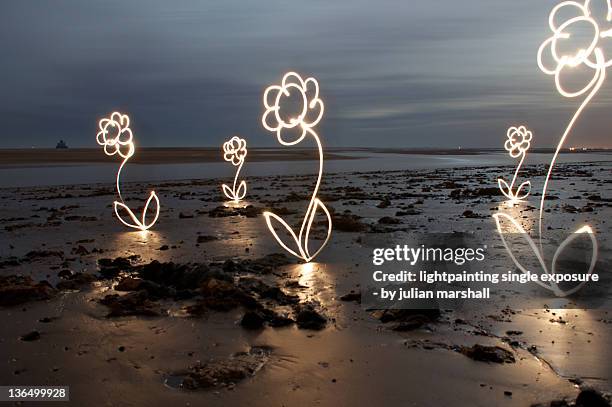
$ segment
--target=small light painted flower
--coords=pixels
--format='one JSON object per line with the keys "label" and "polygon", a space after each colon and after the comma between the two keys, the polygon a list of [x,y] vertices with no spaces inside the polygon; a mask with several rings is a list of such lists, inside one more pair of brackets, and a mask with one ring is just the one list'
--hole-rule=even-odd
{"label": "small light painted flower", "polygon": [[96,137],[98,145],[104,146],[105,153],[110,156],[117,154],[124,158],[130,158],[134,153],[133,135],[129,126],[130,122],[129,117],[118,112],[113,112],[109,118],[104,118],[99,121],[99,131]]}
{"label": "small light painted flower", "polygon": [[530,145],[532,138],[532,131],[527,130],[525,126],[518,127],[510,127],[507,132],[507,139],[504,146],[509,153],[512,158],[516,158],[523,154],[525,154],[530,147]]}
{"label": "small light painted flower", "polygon": [[240,165],[244,160],[247,154],[246,144],[246,140],[235,136],[228,141],[223,144],[224,160],[230,162],[235,166]]}

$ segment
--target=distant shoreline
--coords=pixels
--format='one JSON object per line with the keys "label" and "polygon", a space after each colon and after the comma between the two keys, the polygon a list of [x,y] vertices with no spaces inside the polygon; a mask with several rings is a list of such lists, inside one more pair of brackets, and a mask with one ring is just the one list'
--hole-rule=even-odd
{"label": "distant shoreline", "polygon": [[[111,162],[112,158],[105,155],[100,149],[92,148],[58,149],[51,148],[47,149],[0,149],[0,168],[27,166],[67,165],[76,165],[97,163],[101,164]],[[221,150],[217,148],[191,148],[172,147],[168,148],[140,148],[130,161],[134,164],[177,164],[219,162],[223,161]],[[504,153],[504,149],[463,149],[391,148],[326,148],[325,153],[325,160],[347,160],[364,158],[364,153],[381,154],[431,155],[473,155],[497,153]],[[248,160],[253,162],[272,161],[308,161],[318,159],[314,149],[274,148],[253,148],[249,150]],[[561,152],[569,154],[574,153],[612,153],[609,149],[570,150],[566,149]],[[554,149],[534,149],[531,153],[552,153]]]}

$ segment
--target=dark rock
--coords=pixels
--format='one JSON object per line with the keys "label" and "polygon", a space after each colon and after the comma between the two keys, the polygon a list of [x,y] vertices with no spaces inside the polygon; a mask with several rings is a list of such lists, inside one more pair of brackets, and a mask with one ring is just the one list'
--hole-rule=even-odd
{"label": "dark rock", "polygon": [[66,278],[71,278],[74,274],[75,273],[71,270],[67,269],[63,269],[58,273],[58,277],[61,278],[68,279]]}
{"label": "dark rock", "polygon": [[476,213],[471,210],[467,210],[463,212],[462,216],[466,218],[479,219],[486,217],[482,215]]}
{"label": "dark rock", "polygon": [[261,314],[255,311],[247,311],[242,318],[240,324],[243,328],[248,329],[254,330],[263,328],[265,320]]}
{"label": "dark rock", "polygon": [[350,292],[340,297],[340,301],[350,302],[354,301],[358,303],[361,303],[361,292],[352,290]]}
{"label": "dark rock", "polygon": [[197,238],[197,243],[205,243],[213,241],[219,240],[217,237],[209,235],[199,235]]}
{"label": "dark rock", "polygon": [[282,327],[288,326],[296,322],[294,320],[286,316],[277,314],[276,312],[267,309],[262,311],[265,318],[269,326],[277,328]]}
{"label": "dark rock", "polygon": [[43,281],[36,283],[28,276],[8,275],[10,276],[0,276],[0,306],[11,306],[21,304],[30,301],[50,299],[56,292],[47,281]]}
{"label": "dark rock", "polygon": [[467,198],[490,197],[496,196],[500,193],[498,188],[492,187],[483,188],[469,189],[470,188],[462,189],[456,189],[450,192],[450,196],[452,199]]}
{"label": "dark rock", "polygon": [[183,265],[172,263],[161,263],[157,261],[141,266],[138,270],[141,277],[146,280],[149,280],[165,287],[172,287],[179,290],[188,289],[196,289],[206,280],[212,278],[223,279],[231,281],[231,277],[224,275],[220,272],[214,272],[206,264],[190,265]]}
{"label": "dark rock", "polygon": [[15,257],[10,257],[2,260],[0,260],[0,268],[13,267],[19,266],[22,263]]}
{"label": "dark rock", "polygon": [[20,340],[28,342],[39,340],[41,336],[39,332],[37,331],[32,331],[28,333],[21,336],[20,339]]}
{"label": "dark rock", "polygon": [[72,250],[72,253],[76,255],[82,256],[87,255],[90,253],[84,246],[80,245],[78,247]]}
{"label": "dark rock", "polygon": [[394,322],[401,322],[410,323],[414,321],[422,321],[422,323],[436,322],[441,314],[439,309],[389,309],[387,310],[380,310],[373,313],[374,317],[383,323]]}
{"label": "dark rock", "polygon": [[107,295],[99,302],[107,306],[110,310],[106,317],[115,317],[139,315],[142,316],[161,316],[161,310],[157,304],[149,300],[148,294],[144,291],[137,291],[121,296],[117,294]]}
{"label": "dark rock", "polygon": [[218,217],[222,217],[239,216],[239,213],[237,209],[223,206],[219,206],[209,211],[209,217],[218,218]]}
{"label": "dark rock", "polygon": [[117,291],[137,291],[142,289],[143,283],[144,280],[136,278],[131,277],[127,277],[122,279],[119,283],[115,285],[114,289]]}
{"label": "dark rock", "polygon": [[261,213],[261,209],[257,208],[252,205],[248,205],[247,207],[241,208],[234,208],[222,206],[218,206],[209,212],[209,217],[217,218],[218,217],[244,216],[248,218],[255,218]]}
{"label": "dark rock", "polygon": [[576,407],[610,407],[610,403],[601,393],[594,389],[587,389],[582,390],[577,397],[575,403]]}
{"label": "dark rock", "polygon": [[311,305],[304,305],[299,307],[297,314],[296,321],[299,328],[303,329],[316,330],[324,329],[327,323],[327,319],[316,311]]}
{"label": "dark rock", "polygon": [[262,274],[268,274],[274,272],[279,267],[295,263],[295,261],[283,253],[272,253],[258,259],[254,260],[249,259],[237,261],[236,264],[236,269],[243,273]]}
{"label": "dark rock", "polygon": [[242,215],[247,217],[248,218],[255,218],[261,213],[260,209],[253,206],[253,205],[249,205],[241,211]]}
{"label": "dark rock", "polygon": [[284,216],[297,214],[297,211],[295,210],[289,209],[286,207],[282,207],[278,208],[274,208],[274,213],[279,216]]}
{"label": "dark rock", "polygon": [[361,218],[357,215],[345,214],[338,215],[334,214],[332,217],[333,228],[338,231],[345,232],[361,232],[367,230],[367,225],[360,221]]}
{"label": "dark rock", "polygon": [[207,308],[218,311],[228,311],[237,307],[242,306],[249,309],[256,308],[258,304],[256,300],[249,294],[240,289],[235,287],[231,284],[214,279],[211,279],[202,290],[203,298],[202,303],[206,305]]}
{"label": "dark rock", "polygon": [[515,363],[515,359],[512,352],[503,348],[496,346],[488,346],[476,344],[471,347],[466,347],[464,346],[459,348],[459,352],[472,359],[478,361],[497,363],[503,364],[504,363]]}
{"label": "dark rock", "polygon": [[415,209],[409,208],[411,209],[408,209],[396,212],[395,216],[400,216],[418,215],[422,213],[422,211]]}
{"label": "dark rock", "polygon": [[378,221],[379,224],[390,225],[396,225],[401,223],[401,221],[399,219],[387,216],[380,218]]}
{"label": "dark rock", "polygon": [[62,290],[77,290],[83,286],[89,284],[94,281],[96,281],[96,277],[92,274],[86,273],[75,273],[68,278],[63,281],[60,281],[56,286],[57,289]]}
{"label": "dark rock", "polygon": [[29,251],[25,256],[25,258],[29,260],[32,260],[40,258],[52,257],[56,257],[63,258],[65,254],[61,251],[41,250],[40,250]]}
{"label": "dark rock", "polygon": [[389,199],[388,198],[384,198],[377,206],[377,208],[379,208],[383,209],[389,207],[391,203]]}
{"label": "dark rock", "polygon": [[101,275],[106,278],[113,278],[117,276],[120,272],[125,271],[129,271],[133,268],[131,261],[127,258],[122,257],[118,257],[114,259],[104,258],[98,260],[98,264]]}
{"label": "dark rock", "polygon": [[213,388],[219,386],[224,386],[233,385],[257,373],[268,361],[271,353],[270,349],[266,347],[253,347],[247,352],[238,353],[225,360],[217,360],[208,362],[203,364],[199,363],[191,367],[186,371],[173,373],[173,376],[181,378],[179,387],[190,390],[205,389]]}
{"label": "dark rock", "polygon": [[261,298],[271,299],[275,301],[281,305],[286,305],[295,304],[299,302],[299,297],[297,296],[289,295],[284,292],[278,287],[274,286],[270,286],[262,283],[262,284],[258,286],[257,291],[260,294]]}

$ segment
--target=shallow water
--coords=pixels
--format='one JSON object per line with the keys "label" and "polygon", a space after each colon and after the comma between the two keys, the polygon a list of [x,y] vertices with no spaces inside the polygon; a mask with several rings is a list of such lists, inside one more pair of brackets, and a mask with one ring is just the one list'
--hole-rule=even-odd
{"label": "shallow water", "polygon": [[[342,172],[391,170],[424,169],[490,166],[501,165],[514,166],[517,162],[504,153],[492,153],[472,155],[427,155],[360,152],[350,152],[345,155],[360,158],[349,160],[329,160],[325,162],[325,172]],[[86,163],[79,165],[18,166],[7,168],[0,168],[0,187],[43,186],[113,182],[119,163],[111,158],[108,164],[94,164]],[[122,181],[163,181],[185,179],[208,179],[234,176],[233,167],[220,159],[220,162],[145,165],[139,164],[127,165],[122,176]],[[241,173],[245,177],[252,176],[291,175],[316,172],[316,161],[287,161],[251,162],[247,161]],[[579,162],[612,161],[612,154],[598,153],[576,153],[560,155],[558,163]],[[525,165],[549,163],[552,154],[533,153],[526,158]]]}

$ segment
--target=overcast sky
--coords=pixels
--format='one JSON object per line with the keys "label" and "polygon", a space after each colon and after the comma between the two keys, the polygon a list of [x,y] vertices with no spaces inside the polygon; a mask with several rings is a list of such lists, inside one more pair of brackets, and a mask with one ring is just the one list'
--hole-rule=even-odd
{"label": "overcast sky", "polygon": [[[507,126],[525,122],[534,130],[536,147],[554,146],[579,101],[563,99],[556,91],[553,80],[539,71],[535,58],[540,43],[549,36],[547,17],[554,0],[440,0],[419,2],[411,0],[240,0],[108,0],[100,1],[66,0],[40,1],[4,0],[0,3],[0,99],[1,147],[52,147],[61,138],[73,147],[95,147],[96,119],[118,108],[130,114],[139,146],[218,146],[234,132],[247,137],[250,145],[277,146],[274,136],[261,128],[261,95],[266,86],[279,81],[284,71],[293,70],[318,78],[326,110],[319,132],[329,146],[437,147],[502,147]],[[610,135],[612,101],[609,82],[599,93],[566,145],[612,147]]]}

